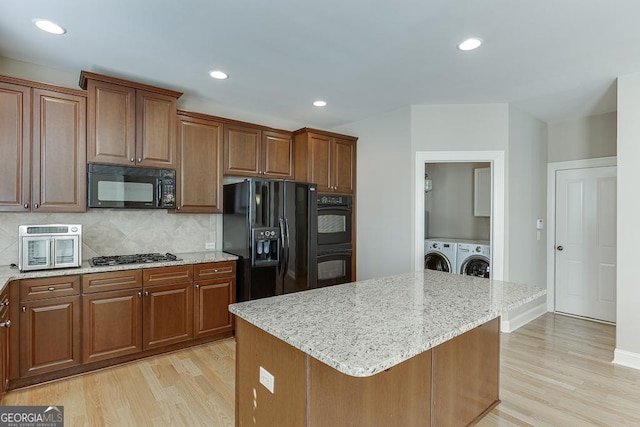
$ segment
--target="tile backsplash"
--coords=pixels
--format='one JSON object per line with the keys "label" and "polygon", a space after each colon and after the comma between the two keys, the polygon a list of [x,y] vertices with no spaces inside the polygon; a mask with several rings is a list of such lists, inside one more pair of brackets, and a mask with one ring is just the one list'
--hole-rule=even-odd
{"label": "tile backsplash", "polygon": [[177,253],[205,251],[205,244],[211,242],[215,243],[216,250],[221,250],[222,224],[222,215],[190,214],[170,214],[163,210],[128,210],[90,209],[85,213],[72,214],[18,213],[0,213],[0,265],[7,265],[18,262],[18,226],[36,224],[75,223],[83,225],[83,260],[89,259],[95,256],[156,252],[163,253],[168,252]]}

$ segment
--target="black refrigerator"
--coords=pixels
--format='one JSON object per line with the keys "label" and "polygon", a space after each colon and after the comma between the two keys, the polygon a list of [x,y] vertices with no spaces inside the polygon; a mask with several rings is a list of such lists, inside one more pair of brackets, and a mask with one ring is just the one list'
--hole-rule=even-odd
{"label": "black refrigerator", "polygon": [[238,256],[236,299],[239,302],[315,288],[317,281],[317,193],[316,184],[280,180],[248,179],[242,182],[223,185],[223,251]]}

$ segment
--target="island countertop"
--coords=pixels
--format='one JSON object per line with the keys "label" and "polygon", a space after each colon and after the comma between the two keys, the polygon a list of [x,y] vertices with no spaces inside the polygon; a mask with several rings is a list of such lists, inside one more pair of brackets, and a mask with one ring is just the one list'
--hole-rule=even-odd
{"label": "island countertop", "polygon": [[362,281],[234,304],[228,306],[232,313],[309,355],[345,374],[357,377],[364,377],[374,375],[498,317],[503,313],[544,295],[547,291],[541,287],[426,270],[424,271]]}

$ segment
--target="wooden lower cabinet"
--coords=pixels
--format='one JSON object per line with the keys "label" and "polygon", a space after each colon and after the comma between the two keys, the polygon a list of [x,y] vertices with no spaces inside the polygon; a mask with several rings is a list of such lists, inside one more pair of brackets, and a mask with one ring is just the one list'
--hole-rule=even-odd
{"label": "wooden lower cabinet", "polygon": [[141,290],[137,289],[94,293],[83,296],[83,323],[82,327],[83,333],[83,364],[117,357],[135,353],[142,351],[142,301]]}
{"label": "wooden lower cabinet", "polygon": [[[230,337],[234,329],[234,319],[228,310],[228,305],[235,301],[235,261],[218,262],[62,276],[25,279],[11,282],[0,296],[0,399],[4,389],[22,387],[177,349],[219,338]],[[15,316],[15,325],[10,329],[9,315]],[[16,301],[9,311],[9,301]]]}
{"label": "wooden lower cabinet", "polygon": [[28,376],[50,372],[79,365],[81,361],[80,334],[80,295],[75,296],[51,298],[22,302],[20,316],[20,376]]}
{"label": "wooden lower cabinet", "polygon": [[232,332],[234,328],[234,317],[228,310],[228,305],[235,302],[236,274],[236,261],[204,263],[194,265],[194,286],[195,290],[194,297],[194,337],[199,338],[225,332]]}
{"label": "wooden lower cabinet", "polygon": [[0,295],[0,399],[5,395],[8,389],[9,367],[9,334],[8,329],[11,325],[11,322],[9,318],[9,296],[8,287]]}
{"label": "wooden lower cabinet", "polygon": [[174,284],[153,286],[144,288],[143,310],[143,349],[148,349],[161,347],[189,340],[193,338],[193,282],[182,282]]}

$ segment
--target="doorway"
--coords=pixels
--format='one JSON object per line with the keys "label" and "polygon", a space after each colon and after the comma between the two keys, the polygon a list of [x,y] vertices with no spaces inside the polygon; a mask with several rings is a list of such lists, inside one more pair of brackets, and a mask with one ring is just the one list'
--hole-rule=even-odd
{"label": "doorway", "polygon": [[504,151],[428,151],[426,152],[416,152],[415,165],[414,227],[414,236],[413,263],[414,271],[421,271],[424,267],[424,244],[425,226],[424,215],[425,197],[424,172],[427,164],[435,163],[486,162],[491,164],[491,188],[493,193],[491,200],[491,219],[490,230],[492,278],[502,280],[504,276],[505,216],[504,208],[505,204],[505,168]]}
{"label": "doorway", "polygon": [[616,157],[552,163],[548,167],[548,223],[547,280],[548,310],[615,323],[616,308]]}

